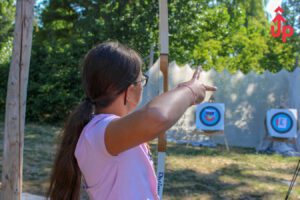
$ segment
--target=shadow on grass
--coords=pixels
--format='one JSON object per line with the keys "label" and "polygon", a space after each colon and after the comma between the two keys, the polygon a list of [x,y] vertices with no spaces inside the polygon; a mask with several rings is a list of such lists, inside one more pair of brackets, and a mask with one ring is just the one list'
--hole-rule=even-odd
{"label": "shadow on grass", "polygon": [[[291,168],[289,162],[295,160],[295,158],[279,158],[282,165],[284,163],[289,164],[289,167],[284,165],[283,168],[272,168],[272,163],[266,163],[265,167],[259,168],[252,164],[248,165],[243,163],[251,162],[251,160],[240,160],[243,162],[229,164],[211,173],[203,173],[189,169],[174,169],[166,171],[164,191],[165,196],[169,199],[175,200],[178,199],[207,199],[220,200],[224,199],[241,200],[252,200],[261,199],[265,200],[284,199],[284,195],[288,188],[287,180],[275,175],[278,174],[293,174],[294,169]],[[242,149],[236,148],[228,152],[222,147],[215,148],[195,147],[180,145],[168,144],[167,155],[181,159],[181,156],[185,158],[197,156],[222,157],[232,158],[233,161],[237,159],[239,160],[243,158],[243,155],[256,155],[255,151],[250,149]],[[156,144],[152,144],[152,149],[154,152],[154,161],[156,161]],[[295,194],[289,199],[293,200],[297,199],[296,194]],[[259,159],[264,159],[264,155]],[[275,174],[270,173],[268,172],[274,172]],[[274,160],[276,163],[277,159]]]}
{"label": "shadow on grass", "polygon": [[[241,170],[235,165],[231,165],[214,172],[210,174],[202,174],[190,169],[179,170],[171,171],[167,171],[165,179],[164,194],[172,199],[179,199],[196,197],[203,196],[209,196],[209,199],[218,200],[223,200],[229,199],[233,200],[264,199],[268,199],[272,193],[265,191],[259,191],[259,192],[247,190],[242,193],[232,193],[231,191],[238,189],[240,187],[246,188],[249,187],[246,182],[242,181],[235,183],[226,183],[220,180],[220,176],[226,175],[235,178],[240,179],[240,178],[260,180],[268,179],[268,177],[258,177],[250,175],[243,175]],[[281,180],[276,180],[270,179],[269,182],[279,181]]]}

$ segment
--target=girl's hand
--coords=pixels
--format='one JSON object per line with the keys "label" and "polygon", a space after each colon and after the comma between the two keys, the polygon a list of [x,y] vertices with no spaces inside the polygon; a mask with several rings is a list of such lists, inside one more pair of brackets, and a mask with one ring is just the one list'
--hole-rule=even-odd
{"label": "girl's hand", "polygon": [[216,91],[218,87],[206,85],[201,83],[199,80],[200,75],[202,71],[201,67],[198,67],[194,73],[192,79],[186,82],[180,83],[178,86],[178,87],[182,86],[186,86],[191,88],[193,93],[194,93],[195,99],[195,104],[201,103],[205,98],[206,92],[207,91]]}

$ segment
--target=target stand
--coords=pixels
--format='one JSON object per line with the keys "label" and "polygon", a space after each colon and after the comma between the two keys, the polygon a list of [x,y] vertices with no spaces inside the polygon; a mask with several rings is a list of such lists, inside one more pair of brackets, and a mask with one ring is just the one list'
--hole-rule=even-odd
{"label": "target stand", "polygon": [[291,143],[295,145],[297,149],[295,150],[299,151],[299,147],[298,147],[296,139],[297,137],[297,131],[299,128],[298,114],[296,109],[271,109],[267,111],[267,112],[265,123],[266,134],[261,141],[258,149],[261,149],[264,141],[268,140],[272,142],[280,142]]}
{"label": "target stand", "polygon": [[197,105],[196,112],[196,129],[200,131],[200,134],[202,134],[210,137],[216,135],[223,135],[224,137],[224,141],[227,151],[229,151],[229,147],[226,136],[224,130],[224,119],[225,105],[222,103],[217,103],[208,102]]}

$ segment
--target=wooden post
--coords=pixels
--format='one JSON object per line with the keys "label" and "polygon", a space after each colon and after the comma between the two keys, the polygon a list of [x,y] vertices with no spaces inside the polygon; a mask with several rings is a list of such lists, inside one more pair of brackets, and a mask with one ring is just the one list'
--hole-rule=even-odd
{"label": "wooden post", "polygon": [[[162,71],[163,77],[163,84],[164,92],[168,92],[168,57],[169,49],[168,28],[168,5],[167,0],[159,0],[159,21],[160,43],[160,70]],[[159,135],[158,140],[158,163],[157,167],[158,187],[158,194],[162,200],[165,171],[166,144],[167,144],[165,133],[164,132]]]}
{"label": "wooden post", "polygon": [[14,35],[14,41],[12,59],[10,67],[7,89],[6,106],[5,120],[4,139],[3,165],[2,180],[2,194],[1,196],[3,200],[20,200],[22,191],[22,180],[23,158],[23,144],[24,136],[25,118],[26,102],[28,78],[32,39],[34,3],[34,0],[17,0],[16,5],[16,15]]}

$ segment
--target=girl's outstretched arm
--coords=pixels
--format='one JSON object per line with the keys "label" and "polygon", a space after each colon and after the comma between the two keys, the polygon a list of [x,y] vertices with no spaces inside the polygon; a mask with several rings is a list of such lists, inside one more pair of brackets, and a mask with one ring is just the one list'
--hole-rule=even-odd
{"label": "girl's outstretched arm", "polygon": [[216,91],[215,87],[203,85],[198,79],[200,75],[200,71],[198,68],[195,72],[191,80],[187,82],[179,84],[179,86],[156,97],[142,108],[123,117],[113,121],[107,126],[105,134],[105,144],[108,152],[112,155],[116,155],[128,149],[153,139],[158,136],[161,132],[165,131],[175,124],[188,108],[195,103],[199,103],[204,100],[206,91]]}

